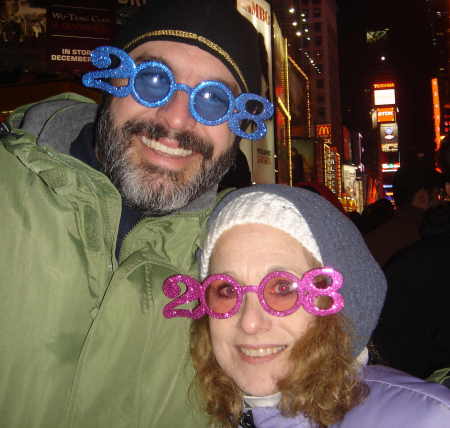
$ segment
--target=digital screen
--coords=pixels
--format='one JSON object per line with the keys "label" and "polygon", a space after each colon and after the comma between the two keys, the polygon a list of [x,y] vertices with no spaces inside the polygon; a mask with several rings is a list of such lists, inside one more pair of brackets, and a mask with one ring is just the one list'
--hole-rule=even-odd
{"label": "digital screen", "polygon": [[384,89],[382,90],[375,90],[374,93],[375,105],[391,105],[395,104],[395,89]]}

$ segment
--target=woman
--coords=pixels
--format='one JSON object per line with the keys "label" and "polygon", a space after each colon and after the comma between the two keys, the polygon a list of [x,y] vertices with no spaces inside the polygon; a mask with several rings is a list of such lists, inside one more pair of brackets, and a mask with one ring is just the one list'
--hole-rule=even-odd
{"label": "woman", "polygon": [[[255,426],[259,428],[310,427],[322,426],[351,428],[450,427],[450,393],[445,387],[425,382],[389,368],[378,366],[367,366],[367,344],[378,319],[386,289],[384,276],[367,249],[358,231],[346,217],[321,197],[305,190],[276,185],[258,185],[231,193],[217,206],[209,221],[207,233],[200,256],[201,284],[181,274],[165,282],[165,294],[175,298],[174,285],[185,282],[188,289],[183,302],[199,299],[200,303],[194,310],[174,309],[173,301],[165,311],[166,316],[189,316],[194,318],[191,339],[191,353],[197,373],[196,383],[203,397],[206,411],[210,414],[215,425],[224,427]],[[253,421],[243,415],[252,408]]]}

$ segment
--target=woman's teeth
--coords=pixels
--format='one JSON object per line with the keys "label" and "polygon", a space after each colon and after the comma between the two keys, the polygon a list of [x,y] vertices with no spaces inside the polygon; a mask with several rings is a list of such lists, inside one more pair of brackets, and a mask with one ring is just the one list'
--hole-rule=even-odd
{"label": "woman's teeth", "polygon": [[287,346],[285,345],[283,346],[269,347],[259,348],[255,348],[239,347],[239,350],[245,355],[251,357],[262,357],[274,354],[280,352],[286,348]]}
{"label": "woman's teeth", "polygon": [[168,155],[173,156],[186,157],[192,155],[192,150],[188,150],[180,148],[174,148],[166,146],[162,144],[155,140],[147,138],[148,137],[143,136],[142,139],[143,144],[153,150],[155,150]]}

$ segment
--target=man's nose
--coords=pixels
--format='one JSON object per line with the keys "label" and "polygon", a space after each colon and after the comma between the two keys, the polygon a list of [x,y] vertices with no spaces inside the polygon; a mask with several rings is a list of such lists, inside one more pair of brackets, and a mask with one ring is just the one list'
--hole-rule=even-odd
{"label": "man's nose", "polygon": [[166,104],[157,108],[156,117],[170,129],[180,131],[190,130],[197,124],[189,109],[189,96],[185,91],[177,90]]}
{"label": "man's nose", "polygon": [[271,317],[263,308],[260,303],[256,294],[252,293],[247,293],[244,299],[238,314],[239,318],[239,327],[247,334],[255,334],[270,330],[272,326],[272,321]]}

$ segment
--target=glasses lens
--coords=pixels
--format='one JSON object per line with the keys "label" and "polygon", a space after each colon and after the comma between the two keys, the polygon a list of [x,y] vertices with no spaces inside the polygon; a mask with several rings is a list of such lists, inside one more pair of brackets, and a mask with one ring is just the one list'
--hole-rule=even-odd
{"label": "glasses lens", "polygon": [[210,309],[211,310],[216,313],[224,314],[231,311],[236,304],[237,300],[237,293],[235,288],[233,284],[226,280],[222,279],[218,279],[211,282],[206,289],[205,294],[207,304]]}
{"label": "glasses lens", "polygon": [[296,282],[289,278],[281,276],[273,277],[264,285],[264,298],[268,306],[277,311],[286,311],[292,309],[295,305],[299,297],[297,290],[298,286]]}
{"label": "glasses lens", "polygon": [[223,88],[213,85],[207,85],[201,89],[195,94],[194,103],[194,109],[205,121],[213,121],[221,119],[227,113],[230,106],[230,100],[228,95]]}
{"label": "glasses lens", "polygon": [[154,103],[160,101],[166,97],[170,90],[171,83],[170,78],[166,71],[156,66],[149,66],[151,67],[144,68],[137,73],[135,79],[135,88],[140,97],[149,103]]}

